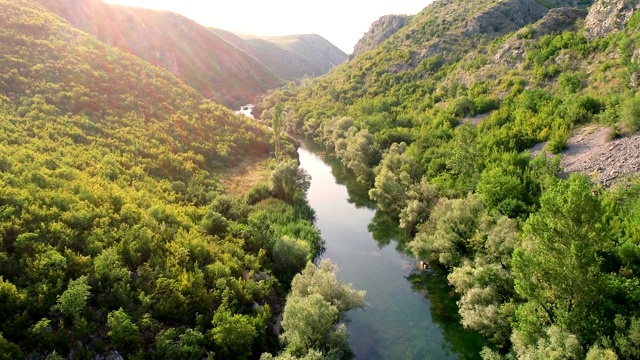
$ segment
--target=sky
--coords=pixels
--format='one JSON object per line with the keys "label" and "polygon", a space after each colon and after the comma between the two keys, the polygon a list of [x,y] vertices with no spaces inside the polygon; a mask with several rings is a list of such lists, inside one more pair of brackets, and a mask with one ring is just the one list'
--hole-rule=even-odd
{"label": "sky", "polygon": [[203,25],[232,31],[264,36],[270,36],[314,33],[321,35],[348,54],[352,52],[354,46],[375,20],[384,15],[391,14],[416,14],[433,0],[310,0],[227,0],[223,1],[189,0],[105,0],[109,3],[160,10],[167,10],[181,14]]}

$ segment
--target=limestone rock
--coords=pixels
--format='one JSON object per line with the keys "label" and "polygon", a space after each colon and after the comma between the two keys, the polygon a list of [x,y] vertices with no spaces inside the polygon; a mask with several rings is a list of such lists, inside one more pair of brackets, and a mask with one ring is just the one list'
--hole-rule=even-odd
{"label": "limestone rock", "polygon": [[545,35],[552,34],[559,34],[568,30],[574,30],[577,20],[585,18],[587,11],[579,8],[557,8],[551,10],[541,19],[534,24],[528,29],[521,30],[514,36],[505,42],[505,43],[497,52],[494,58],[497,63],[519,65],[525,60],[525,50],[530,39],[536,39]]}
{"label": "limestone rock", "polygon": [[369,30],[358,42],[355,46],[353,52],[349,57],[349,61],[357,57],[363,53],[374,48],[386,40],[407,24],[412,17],[407,15],[386,15],[373,22]]}
{"label": "limestone rock", "polygon": [[517,30],[527,24],[532,23],[543,17],[549,10],[537,2],[532,0],[512,0],[510,1],[500,1],[488,10],[481,13],[473,19],[467,27],[466,34],[471,36],[479,34],[506,33]]}
{"label": "limestone rock", "polygon": [[619,31],[624,28],[631,16],[640,6],[640,0],[597,0],[590,9],[585,21],[585,30],[587,38],[592,40],[598,37],[602,37],[606,36],[610,33]]}

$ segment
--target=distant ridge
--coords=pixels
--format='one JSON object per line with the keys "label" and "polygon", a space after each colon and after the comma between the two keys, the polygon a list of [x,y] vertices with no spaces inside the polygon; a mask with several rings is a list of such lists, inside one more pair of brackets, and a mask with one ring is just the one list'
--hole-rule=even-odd
{"label": "distant ridge", "polygon": [[313,34],[307,34],[263,37],[245,34],[235,34],[221,29],[210,28],[210,30],[254,57],[271,70],[282,80],[292,80],[308,76],[319,76],[326,73],[332,68],[344,62],[347,58],[347,54],[319,35]]}

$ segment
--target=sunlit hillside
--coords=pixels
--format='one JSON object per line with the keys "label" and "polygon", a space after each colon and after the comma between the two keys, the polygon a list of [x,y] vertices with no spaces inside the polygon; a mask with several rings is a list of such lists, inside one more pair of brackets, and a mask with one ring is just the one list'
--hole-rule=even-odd
{"label": "sunlit hillside", "polygon": [[[182,359],[259,357],[262,352],[279,350],[273,325],[292,277],[321,249],[320,239],[311,222],[311,211],[304,205],[304,189],[285,185],[289,177],[303,176],[294,160],[274,166],[274,175],[284,183],[266,182],[240,199],[226,195],[220,181],[235,164],[269,160],[273,132],[206,99],[170,72],[116,48],[74,28],[33,0],[0,0],[0,200],[0,358],[81,358],[108,357]],[[297,258],[284,257],[282,250],[295,245]]]}
{"label": "sunlit hillside", "polygon": [[237,48],[199,24],[180,15],[164,11],[158,11],[105,4],[100,0],[81,0],[77,1],[55,0],[37,0],[51,11],[57,14],[74,26],[93,35],[100,40],[169,70],[203,95],[231,108],[235,108],[253,101],[257,95],[277,86],[280,81],[276,75],[253,57]]}
{"label": "sunlit hillside", "polygon": [[244,41],[248,43],[256,54],[256,58],[270,68],[281,78],[285,80],[293,80],[301,78],[305,75],[312,77],[321,76],[347,59],[347,55],[325,39],[318,35],[310,34],[273,37],[260,37],[247,35],[243,36]]}

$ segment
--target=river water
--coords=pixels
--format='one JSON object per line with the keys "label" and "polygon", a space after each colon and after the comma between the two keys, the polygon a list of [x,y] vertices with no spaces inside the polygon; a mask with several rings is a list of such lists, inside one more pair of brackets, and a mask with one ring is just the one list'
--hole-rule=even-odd
{"label": "river water", "polygon": [[[395,248],[399,245],[395,239],[385,241],[369,231],[369,224],[376,221],[376,210],[372,205],[357,206],[366,196],[362,194],[366,189],[358,188],[353,179],[339,163],[302,147],[298,151],[301,165],[312,177],[308,198],[310,205],[316,212],[316,224],[326,242],[324,256],[339,266],[338,277],[358,289],[367,291],[366,301],[370,305],[364,310],[355,310],[349,313],[350,321],[347,325],[350,335],[350,345],[358,359],[476,359],[483,343],[479,335],[462,330],[456,308],[448,294],[449,290],[442,276],[419,271],[416,267],[416,261]],[[351,195],[346,186],[337,183],[336,176],[339,182],[350,184]],[[432,308],[439,314],[437,319],[432,318]],[[442,294],[432,294],[432,288],[439,289]],[[431,303],[440,299],[449,304]]]}

